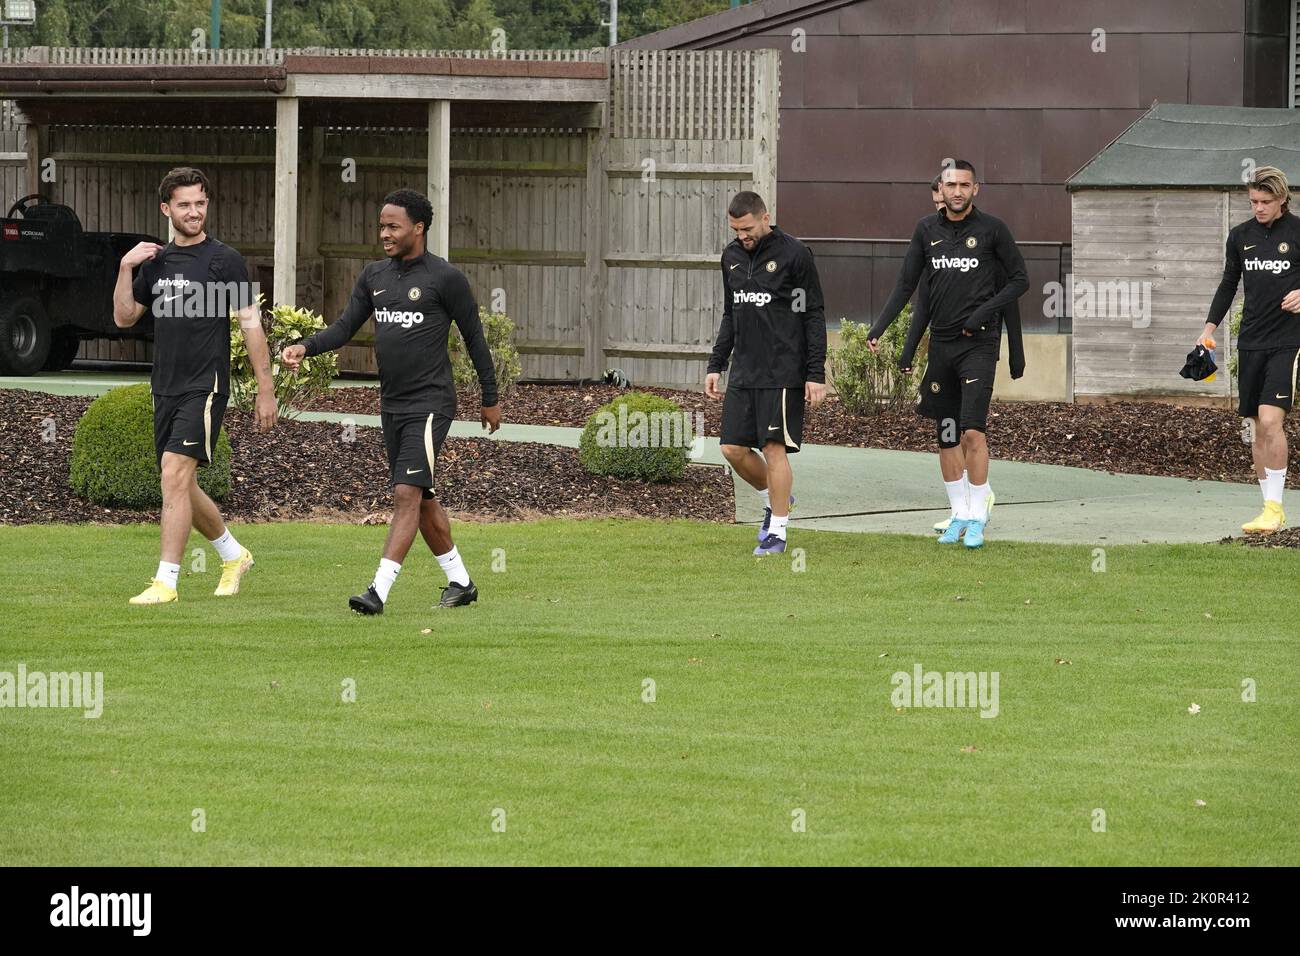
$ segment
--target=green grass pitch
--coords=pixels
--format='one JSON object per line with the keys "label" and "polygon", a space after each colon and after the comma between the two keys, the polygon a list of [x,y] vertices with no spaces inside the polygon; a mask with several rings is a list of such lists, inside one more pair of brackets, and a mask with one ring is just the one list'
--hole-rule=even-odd
{"label": "green grass pitch", "polygon": [[[1091,548],[992,542],[977,554],[917,537],[791,532],[807,568],[795,573],[792,557],[754,559],[752,528],[684,522],[555,521],[456,526],[455,535],[482,595],[472,609],[432,611],[443,576],[418,538],[382,618],[360,619],[345,604],[370,581],[386,528],[281,524],[233,527],[258,560],[236,599],[213,598],[220,563],[208,546],[206,573],[182,573],[179,605],[128,608],[155,568],[156,526],[0,528],[0,671],[103,671],[105,700],[98,720],[74,710],[0,708],[0,864],[953,864],[1210,865],[1295,864],[1299,655],[1294,604],[1300,553],[1208,545],[1109,547],[1102,572]],[[891,674],[924,670],[999,673],[999,715],[987,719],[971,708],[894,707]],[[1247,678],[1258,699],[1242,701]]]}

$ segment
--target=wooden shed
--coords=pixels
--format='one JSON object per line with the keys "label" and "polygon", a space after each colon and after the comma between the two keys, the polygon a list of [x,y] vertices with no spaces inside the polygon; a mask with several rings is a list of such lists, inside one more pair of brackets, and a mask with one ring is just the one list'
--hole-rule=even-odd
{"label": "wooden shed", "polygon": [[[720,251],[730,238],[724,210],[734,192],[756,188],[775,206],[779,57],[775,51],[653,52],[649,51],[123,50],[25,48],[0,51],[0,201],[39,191],[76,209],[87,229],[165,233],[155,189],[166,169],[179,163],[203,166],[214,183],[213,234],[240,250],[275,302],[296,302],[337,318],[364,262],[382,257],[375,225],[381,197],[399,185],[420,188],[434,201],[430,248],[466,272],[480,304],[509,314],[515,323],[525,378],[574,380],[618,364],[636,383],[698,387],[721,315]],[[83,345],[84,358],[148,360],[143,343],[98,341]],[[367,372],[375,367],[366,329],[342,355],[342,368]]]}
{"label": "wooden shed", "polygon": [[[1254,167],[1273,164],[1300,181],[1300,116],[1294,110],[1172,104],[1158,104],[1067,181],[1072,206],[1073,288],[1064,291],[1073,308],[1073,374],[1075,398],[1081,400],[1115,397],[1169,397],[1186,400],[1231,400],[1231,385],[1227,373],[1210,382],[1194,383],[1177,375],[1204,322],[1223,270],[1226,233],[1251,215],[1244,181]],[[1218,338],[1220,364],[1226,368],[1231,352],[1225,328]]]}

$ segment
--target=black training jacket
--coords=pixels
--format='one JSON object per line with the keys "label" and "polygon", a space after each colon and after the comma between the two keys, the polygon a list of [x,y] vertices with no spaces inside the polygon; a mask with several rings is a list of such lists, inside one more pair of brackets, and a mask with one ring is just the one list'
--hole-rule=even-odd
{"label": "black training jacket", "polygon": [[932,338],[943,340],[961,339],[963,329],[972,333],[977,340],[1000,338],[1002,319],[1007,319],[1011,368],[1023,370],[1023,348],[1018,311],[1009,309],[1029,287],[1024,261],[1006,224],[974,207],[964,219],[951,221],[943,210],[920,219],[907,249],[897,285],[869,331],[870,338],[879,338],[902,310],[920,283],[925,282],[925,295],[918,300],[916,320],[928,325]]}
{"label": "black training jacket", "polygon": [[1300,348],[1300,314],[1283,311],[1280,304],[1287,293],[1300,287],[1300,218],[1288,212],[1266,227],[1253,218],[1236,225],[1229,233],[1226,244],[1224,273],[1211,305],[1207,321],[1217,326],[1222,322],[1236,293],[1241,277],[1245,274],[1243,316],[1236,348],[1244,350]]}
{"label": "black training jacket", "polygon": [[804,243],[775,227],[756,244],[751,255],[737,239],[726,245],[721,257],[724,304],[723,317],[707,368],[709,373],[726,371],[730,359],[729,388],[774,388],[801,387],[807,382],[825,383],[826,335],[823,296],[813,254]]}
{"label": "black training jacket", "polygon": [[347,343],[373,314],[375,320],[374,347],[379,370],[381,411],[393,413],[436,413],[453,418],[457,407],[448,347],[448,336],[453,320],[458,327],[480,382],[482,407],[496,406],[498,400],[494,366],[467,277],[444,259],[427,252],[422,256],[408,261],[390,258],[368,264],[361,272],[343,315],[328,327],[304,340],[307,357],[334,350]]}

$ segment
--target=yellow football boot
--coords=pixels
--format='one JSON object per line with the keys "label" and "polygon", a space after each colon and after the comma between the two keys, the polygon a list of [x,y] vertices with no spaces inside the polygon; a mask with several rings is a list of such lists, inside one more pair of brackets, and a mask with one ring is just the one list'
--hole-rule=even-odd
{"label": "yellow football boot", "polygon": [[1269,500],[1264,502],[1264,509],[1258,516],[1251,521],[1241,526],[1244,533],[1271,534],[1283,529],[1286,520],[1284,512],[1280,503]]}
{"label": "yellow football boot", "polygon": [[231,596],[238,593],[241,579],[245,572],[254,566],[253,555],[245,548],[241,547],[240,557],[222,563],[222,573],[220,581],[214,593],[215,596]]}
{"label": "yellow football boot", "polygon": [[139,594],[129,599],[129,605],[154,605],[170,603],[178,601],[177,591],[157,579],[153,579],[149,587]]}

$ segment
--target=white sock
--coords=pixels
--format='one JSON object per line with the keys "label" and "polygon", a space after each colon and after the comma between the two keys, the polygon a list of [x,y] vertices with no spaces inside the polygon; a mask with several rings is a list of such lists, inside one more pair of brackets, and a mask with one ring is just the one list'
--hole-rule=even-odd
{"label": "white sock", "polygon": [[990,488],[987,481],[983,484],[969,484],[969,508],[968,517],[973,520],[985,521],[987,516],[987,499]]}
{"label": "white sock", "polygon": [[438,563],[447,576],[449,584],[468,585],[470,581],[469,575],[457,548],[454,546],[448,553],[436,556]]}
{"label": "white sock", "polygon": [[389,592],[401,568],[399,563],[382,558],[372,584],[382,602],[387,602]]}
{"label": "white sock", "polygon": [[180,567],[179,564],[171,563],[160,561],[157,572],[155,576],[157,580],[162,582],[174,590],[177,588]]}
{"label": "white sock", "polygon": [[1280,469],[1265,469],[1266,477],[1263,482],[1265,500],[1270,500],[1281,504],[1285,483],[1287,469],[1284,467]]}
{"label": "white sock", "polygon": [[240,545],[227,528],[219,538],[210,541],[223,561],[230,561],[239,558],[242,549]]}
{"label": "white sock", "polygon": [[963,516],[966,494],[966,486],[964,478],[953,481],[944,481],[944,486],[947,493],[954,518],[959,518]]}
{"label": "white sock", "polygon": [[1269,498],[1269,489],[1270,483],[1268,478],[1259,478],[1258,481],[1262,496],[1266,502]]}
{"label": "white sock", "polygon": [[789,516],[779,516],[773,515],[769,527],[769,533],[774,534],[782,540],[786,540],[786,530]]}
{"label": "white sock", "polygon": [[765,508],[770,508],[771,506],[769,490],[765,488],[758,492],[763,500],[763,504]]}

